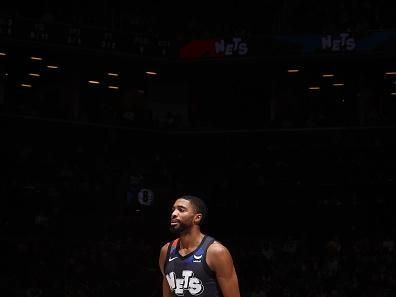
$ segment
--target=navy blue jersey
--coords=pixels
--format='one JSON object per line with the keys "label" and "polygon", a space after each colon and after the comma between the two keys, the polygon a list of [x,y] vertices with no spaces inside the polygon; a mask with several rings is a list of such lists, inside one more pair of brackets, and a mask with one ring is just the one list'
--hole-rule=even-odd
{"label": "navy blue jersey", "polygon": [[179,238],[170,243],[164,265],[164,270],[166,278],[171,289],[171,293],[173,297],[180,296],[220,297],[221,296],[219,288],[215,277],[215,273],[210,269],[206,262],[206,255],[208,247],[214,242],[213,238],[205,235],[200,244],[195,250],[184,256],[180,256],[179,251],[180,247]]}

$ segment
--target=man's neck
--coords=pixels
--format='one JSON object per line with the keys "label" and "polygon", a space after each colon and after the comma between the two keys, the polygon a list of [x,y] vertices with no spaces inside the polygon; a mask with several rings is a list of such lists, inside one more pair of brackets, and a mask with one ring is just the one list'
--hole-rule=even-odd
{"label": "man's neck", "polygon": [[187,250],[191,251],[192,250],[198,247],[202,240],[204,236],[205,235],[201,233],[200,230],[191,230],[190,232],[183,234],[180,235],[180,249]]}

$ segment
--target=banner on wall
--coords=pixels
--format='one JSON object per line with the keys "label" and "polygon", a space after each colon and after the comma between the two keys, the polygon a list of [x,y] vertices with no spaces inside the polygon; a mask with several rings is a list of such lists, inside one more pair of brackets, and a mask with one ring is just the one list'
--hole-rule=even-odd
{"label": "banner on wall", "polygon": [[263,57],[300,55],[333,54],[359,53],[378,54],[395,54],[396,50],[396,32],[372,32],[361,34],[345,32],[330,34],[312,34],[290,35],[270,35],[259,38],[253,38],[245,39],[238,37],[227,39],[212,39],[194,40],[187,42],[179,48],[179,59],[220,58],[221,59],[231,57]]}
{"label": "banner on wall", "polygon": [[247,41],[239,37],[234,37],[230,39],[213,39],[197,40],[193,40],[184,45],[180,50],[180,58],[185,59],[190,59],[206,57],[208,58],[225,57],[243,57],[248,55],[249,49]]}

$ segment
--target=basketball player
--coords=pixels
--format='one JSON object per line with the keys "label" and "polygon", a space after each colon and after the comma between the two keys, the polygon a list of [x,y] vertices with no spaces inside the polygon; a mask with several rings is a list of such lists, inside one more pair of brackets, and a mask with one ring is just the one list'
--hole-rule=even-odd
{"label": "basketball player", "polygon": [[161,249],[159,259],[159,264],[163,277],[163,297],[189,296],[212,297],[240,297],[238,280],[231,255],[227,248],[211,237],[202,233],[200,227],[204,221],[207,214],[207,209],[205,203],[199,198],[194,196],[186,195],[177,199],[173,205],[171,216],[170,227],[171,232],[179,236],[175,240],[164,245]]}

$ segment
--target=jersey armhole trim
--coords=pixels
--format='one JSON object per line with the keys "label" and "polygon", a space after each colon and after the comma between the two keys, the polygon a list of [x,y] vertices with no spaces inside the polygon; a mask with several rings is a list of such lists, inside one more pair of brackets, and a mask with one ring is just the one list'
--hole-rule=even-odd
{"label": "jersey armhole trim", "polygon": [[213,277],[215,275],[215,271],[212,270],[207,263],[206,259],[207,255],[207,252],[211,244],[213,244],[215,241],[215,239],[211,237],[208,237],[208,239],[207,248],[206,248],[204,257],[203,266],[204,270],[211,276]]}

